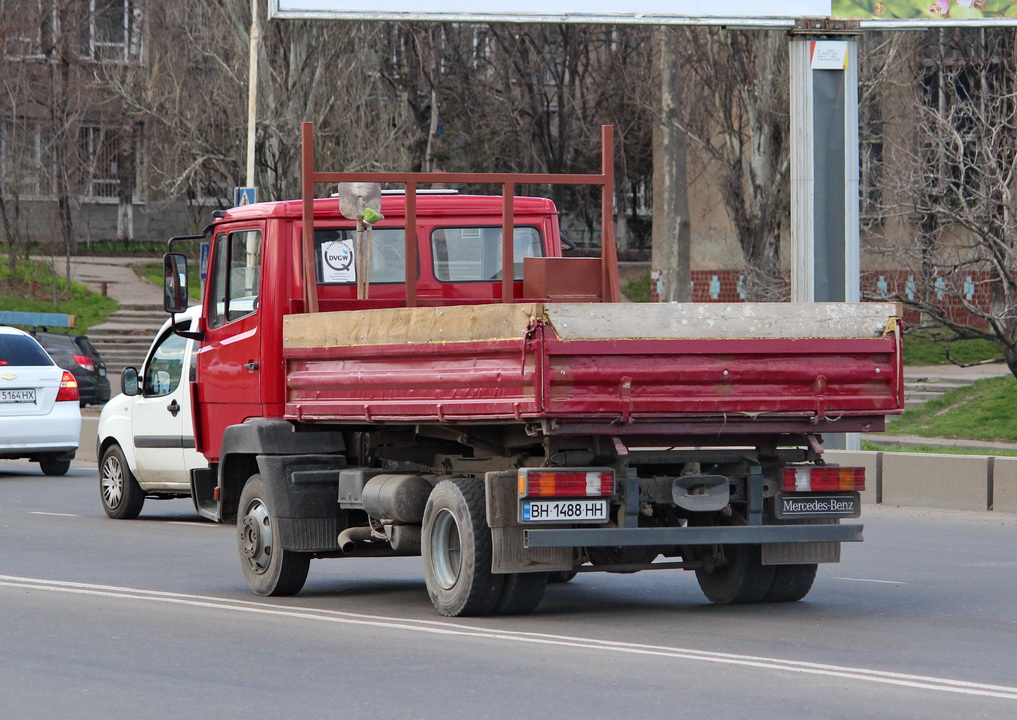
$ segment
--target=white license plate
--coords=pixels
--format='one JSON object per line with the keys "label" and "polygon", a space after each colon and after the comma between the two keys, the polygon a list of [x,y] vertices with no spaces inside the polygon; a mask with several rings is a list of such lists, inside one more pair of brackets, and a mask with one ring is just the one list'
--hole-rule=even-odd
{"label": "white license plate", "polygon": [[577,498],[573,499],[547,500],[522,500],[520,517],[522,522],[551,522],[606,521],[608,517],[608,500],[600,498]]}
{"label": "white license plate", "polygon": [[35,389],[5,389],[0,391],[0,403],[36,403],[36,393]]}

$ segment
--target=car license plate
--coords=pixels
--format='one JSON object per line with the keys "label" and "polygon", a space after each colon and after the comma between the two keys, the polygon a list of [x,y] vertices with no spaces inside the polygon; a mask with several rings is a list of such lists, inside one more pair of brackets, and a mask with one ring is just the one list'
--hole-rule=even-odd
{"label": "car license plate", "polygon": [[522,522],[605,522],[608,518],[608,500],[604,498],[572,498],[559,500],[522,500],[520,517]]}
{"label": "car license plate", "polygon": [[36,403],[36,392],[33,387],[28,389],[6,389],[0,390],[0,403]]}
{"label": "car license plate", "polygon": [[856,518],[860,516],[860,495],[855,491],[845,493],[785,493],[777,496],[775,506],[777,519],[785,519]]}

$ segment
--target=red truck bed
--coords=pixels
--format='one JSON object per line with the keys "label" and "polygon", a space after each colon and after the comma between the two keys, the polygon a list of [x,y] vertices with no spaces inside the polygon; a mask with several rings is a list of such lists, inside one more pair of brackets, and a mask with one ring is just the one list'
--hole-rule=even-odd
{"label": "red truck bed", "polygon": [[520,303],[500,305],[360,310],[287,316],[284,331],[284,354],[287,364],[286,417],[292,420],[347,423],[378,422],[543,422],[544,431],[619,434],[756,434],[766,432],[845,432],[882,430],[886,415],[899,414],[904,406],[898,305],[874,303],[694,305]]}

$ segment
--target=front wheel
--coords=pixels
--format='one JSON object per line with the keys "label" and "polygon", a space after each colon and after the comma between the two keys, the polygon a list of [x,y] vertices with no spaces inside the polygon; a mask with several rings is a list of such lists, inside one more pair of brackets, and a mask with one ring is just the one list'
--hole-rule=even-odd
{"label": "front wheel", "polygon": [[249,587],[255,594],[263,596],[288,596],[298,593],[305,583],[311,558],[310,554],[282,549],[276,518],[273,514],[266,486],[260,475],[256,474],[249,478],[241,494],[237,526],[238,530],[238,546],[242,569]]}
{"label": "front wheel", "polygon": [[145,494],[130,469],[121,448],[114,443],[103,452],[100,462],[100,493],[104,511],[111,519],[133,519],[139,515],[145,500]]}
{"label": "front wheel", "polygon": [[466,615],[489,615],[494,611],[502,592],[504,576],[491,573],[492,555],[491,531],[486,522],[484,487],[481,481],[467,477],[439,482],[432,491],[426,504],[422,522],[422,553],[426,586],[432,602],[440,614],[451,617]]}

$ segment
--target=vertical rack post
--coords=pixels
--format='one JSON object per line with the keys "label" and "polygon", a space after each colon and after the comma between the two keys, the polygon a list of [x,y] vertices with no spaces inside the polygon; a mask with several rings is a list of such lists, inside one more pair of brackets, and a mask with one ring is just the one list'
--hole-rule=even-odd
{"label": "vertical rack post", "polygon": [[417,303],[416,291],[417,271],[417,252],[418,248],[416,232],[416,197],[417,182],[405,182],[405,254],[405,301],[406,307],[415,307]]}
{"label": "vertical rack post", "polygon": [[503,212],[502,225],[502,268],[501,279],[503,303],[510,303],[513,298],[514,266],[514,205],[513,201],[515,189],[515,183],[507,181],[503,183],[503,199],[502,208]]}
{"label": "vertical rack post", "polygon": [[313,123],[306,122],[302,124],[302,170],[301,174],[302,196],[302,268],[305,312],[318,312],[317,286],[314,259],[313,212],[314,190],[314,170]]}
{"label": "vertical rack post", "polygon": [[602,280],[602,296],[604,302],[620,302],[620,286],[617,265],[617,252],[614,233],[614,214],[613,203],[614,179],[613,126],[605,125],[601,127],[602,149],[602,221],[602,248],[601,252]]}

